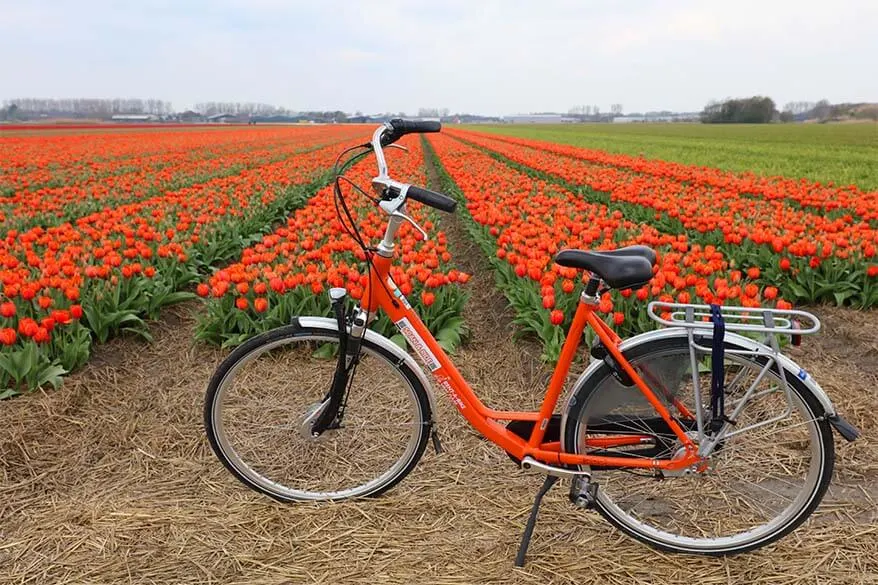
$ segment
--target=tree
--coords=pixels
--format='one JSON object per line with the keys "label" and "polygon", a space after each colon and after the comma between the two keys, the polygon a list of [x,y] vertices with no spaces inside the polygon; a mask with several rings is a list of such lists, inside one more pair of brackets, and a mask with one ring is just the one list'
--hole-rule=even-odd
{"label": "tree", "polygon": [[701,114],[701,122],[706,123],[770,123],[776,113],[774,101],[770,98],[761,96],[755,96],[750,98],[728,99],[722,102],[711,101],[705,107]]}
{"label": "tree", "polygon": [[814,117],[820,120],[826,120],[830,118],[832,111],[832,107],[829,101],[825,99],[821,99],[823,100],[818,101],[813,110]]}
{"label": "tree", "polygon": [[858,118],[867,119],[878,121],[878,106],[870,105],[859,108],[854,114],[854,117]]}
{"label": "tree", "polygon": [[612,114],[615,116],[621,115],[623,111],[623,109],[622,104],[612,104],[610,109]]}

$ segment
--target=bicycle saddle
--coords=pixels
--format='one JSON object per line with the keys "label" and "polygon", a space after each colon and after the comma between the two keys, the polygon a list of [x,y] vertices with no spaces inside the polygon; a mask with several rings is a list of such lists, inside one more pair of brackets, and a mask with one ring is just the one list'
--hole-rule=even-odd
{"label": "bicycle saddle", "polygon": [[554,261],[561,266],[587,270],[598,276],[611,288],[622,289],[642,286],[651,280],[653,274],[652,267],[656,260],[656,253],[647,246],[637,245],[614,250],[598,251],[591,251],[570,249],[561,251],[555,256]]}

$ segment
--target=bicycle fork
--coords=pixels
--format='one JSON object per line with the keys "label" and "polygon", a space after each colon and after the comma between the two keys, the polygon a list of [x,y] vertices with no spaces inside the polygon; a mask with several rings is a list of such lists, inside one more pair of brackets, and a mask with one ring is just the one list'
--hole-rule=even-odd
{"label": "bicycle fork", "polygon": [[333,288],[329,291],[333,312],[337,319],[339,346],[336,368],[329,391],[315,412],[309,418],[311,438],[318,438],[325,430],[341,428],[349,385],[359,359],[362,336],[367,323],[365,312],[359,309],[354,310],[350,333],[348,329],[348,318],[346,308],[346,300],[347,294],[345,288]]}

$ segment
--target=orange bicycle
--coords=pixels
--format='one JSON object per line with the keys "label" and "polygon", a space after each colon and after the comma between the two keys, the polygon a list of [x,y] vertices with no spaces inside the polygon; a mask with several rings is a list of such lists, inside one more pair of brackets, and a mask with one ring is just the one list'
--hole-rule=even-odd
{"label": "orange bicycle", "polygon": [[[778,336],[798,337],[819,330],[818,318],[803,311],[650,303],[649,315],[667,327],[622,341],[595,313],[602,291],[642,286],[652,278],[655,253],[642,245],[601,252],[566,250],[555,256],[556,263],[591,273],[538,413],[494,410],[480,401],[390,277],[395,236],[404,221],[426,234],[405,211],[408,198],[451,213],[457,201],[439,193],[395,181],[389,177],[383,149],[408,133],[439,132],[440,123],[394,120],[376,129],[370,143],[337,168],[337,178],[360,157],[374,152],[380,173],[371,181],[380,207],[390,218],[383,238],[375,249],[362,241],[336,179],[339,218],[366,253],[370,279],[359,303],[349,307],[345,289],[330,290],[335,318],[300,316],[289,325],[254,337],[230,353],[210,380],[204,411],[207,434],[213,450],[226,467],[247,486],[282,501],[337,500],[379,495],[401,481],[416,465],[430,438],[439,452],[430,381],[412,357],[392,341],[368,328],[380,309],[390,317],[435,380],[475,429],[507,452],[523,469],[547,474],[528,521],[516,563],[522,565],[542,497],[560,477],[570,480],[570,499],[577,506],[597,509],[609,522],[633,537],[667,551],[721,555],[743,552],[768,544],[795,529],[818,506],[831,478],[834,459],[833,427],[848,441],[858,432],[837,414],[829,398],[805,371],[780,352]],[[586,326],[596,333],[588,367],[573,385],[558,413],[559,400]]]}

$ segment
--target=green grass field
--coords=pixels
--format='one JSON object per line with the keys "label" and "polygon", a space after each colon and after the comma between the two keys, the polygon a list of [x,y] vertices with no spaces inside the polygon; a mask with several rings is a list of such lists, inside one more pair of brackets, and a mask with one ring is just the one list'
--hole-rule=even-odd
{"label": "green grass field", "polygon": [[582,147],[697,165],[716,167],[734,171],[752,171],[759,174],[803,177],[822,182],[834,182],[839,185],[854,184],[865,190],[878,190],[878,123],[860,123],[856,124],[786,124],[752,125],[654,124],[576,124],[554,125],[472,125],[469,129],[570,144]]}

